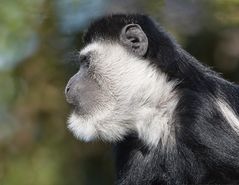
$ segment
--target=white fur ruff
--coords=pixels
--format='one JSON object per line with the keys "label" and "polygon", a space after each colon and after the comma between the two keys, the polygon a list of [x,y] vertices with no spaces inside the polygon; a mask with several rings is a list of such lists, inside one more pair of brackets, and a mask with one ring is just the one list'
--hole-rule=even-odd
{"label": "white fur ruff", "polygon": [[95,73],[95,77],[103,88],[110,92],[114,98],[115,102],[111,102],[110,108],[106,108],[91,114],[88,117],[80,116],[74,113],[71,116],[68,122],[69,123],[68,127],[74,134],[78,138],[86,141],[90,141],[98,138],[109,141],[115,141],[122,140],[124,136],[131,132],[137,133],[139,138],[143,140],[148,146],[157,146],[160,141],[164,146],[173,134],[171,125],[174,120],[173,113],[176,107],[178,100],[177,93],[173,90],[177,82],[169,82],[166,75],[158,69],[148,63],[149,61],[137,58],[131,54],[121,45],[103,42],[96,42],[91,44],[90,44],[79,53],[83,54],[92,53],[91,65]]}

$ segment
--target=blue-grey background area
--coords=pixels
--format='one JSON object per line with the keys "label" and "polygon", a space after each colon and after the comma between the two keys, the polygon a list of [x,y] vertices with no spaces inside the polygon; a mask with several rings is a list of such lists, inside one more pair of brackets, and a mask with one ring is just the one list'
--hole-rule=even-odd
{"label": "blue-grey background area", "polygon": [[79,67],[77,63],[73,62],[74,55],[82,46],[82,36],[83,32],[94,18],[105,14],[121,12],[137,12],[149,14],[159,21],[175,38],[184,48],[201,61],[210,65],[217,71],[223,74],[225,78],[235,82],[239,82],[239,0],[169,0],[165,1],[141,0],[111,0],[1,0],[0,7],[0,185],[112,185],[114,178],[114,169],[113,152],[109,144],[97,142],[87,144],[76,140],[66,128],[66,121],[71,109],[64,100],[64,87],[70,77]]}

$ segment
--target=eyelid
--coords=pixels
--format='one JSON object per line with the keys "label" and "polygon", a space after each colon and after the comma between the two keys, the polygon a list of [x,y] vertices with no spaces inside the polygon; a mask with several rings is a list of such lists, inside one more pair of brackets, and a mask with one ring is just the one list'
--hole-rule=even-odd
{"label": "eyelid", "polygon": [[90,59],[90,55],[81,55],[80,54],[79,59],[80,66],[89,67]]}
{"label": "eyelid", "polygon": [[83,61],[87,60],[89,57],[88,55],[80,55],[79,58],[80,62]]}

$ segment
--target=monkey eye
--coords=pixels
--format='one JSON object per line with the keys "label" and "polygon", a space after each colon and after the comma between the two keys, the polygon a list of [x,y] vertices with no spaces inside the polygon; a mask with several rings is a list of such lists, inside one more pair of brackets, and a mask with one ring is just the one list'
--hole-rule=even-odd
{"label": "monkey eye", "polygon": [[79,59],[80,67],[85,67],[89,68],[90,58],[88,55],[80,55]]}

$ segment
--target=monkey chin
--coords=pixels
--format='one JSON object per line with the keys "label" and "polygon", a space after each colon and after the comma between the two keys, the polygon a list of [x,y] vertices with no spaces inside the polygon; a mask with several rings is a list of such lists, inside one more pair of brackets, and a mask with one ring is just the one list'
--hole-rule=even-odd
{"label": "monkey chin", "polygon": [[92,141],[96,139],[97,139],[97,132],[95,127],[94,124],[93,124],[81,113],[77,114],[79,113],[73,112],[70,116],[68,120],[68,128],[73,134],[77,139],[82,140],[87,142]]}
{"label": "monkey chin", "polygon": [[80,114],[76,111],[71,114],[67,122],[68,124],[68,128],[73,134],[77,139],[87,142],[93,141],[98,139],[103,141],[106,142],[114,143],[119,141],[123,139],[129,132],[133,130],[130,125],[125,124],[125,122],[120,120],[115,119],[115,118],[111,116],[115,114],[116,113],[110,111],[109,108],[108,110],[99,112],[98,113],[94,112],[92,113],[88,112],[85,114]]}

